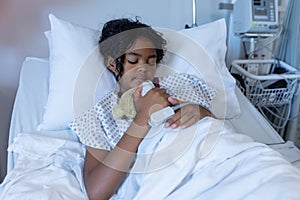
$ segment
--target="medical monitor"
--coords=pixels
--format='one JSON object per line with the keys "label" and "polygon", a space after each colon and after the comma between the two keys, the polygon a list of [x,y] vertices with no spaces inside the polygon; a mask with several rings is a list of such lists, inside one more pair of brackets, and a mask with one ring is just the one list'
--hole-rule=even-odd
{"label": "medical monitor", "polygon": [[276,32],[278,28],[278,0],[237,0],[233,8],[233,31],[235,34],[254,33],[269,33]]}

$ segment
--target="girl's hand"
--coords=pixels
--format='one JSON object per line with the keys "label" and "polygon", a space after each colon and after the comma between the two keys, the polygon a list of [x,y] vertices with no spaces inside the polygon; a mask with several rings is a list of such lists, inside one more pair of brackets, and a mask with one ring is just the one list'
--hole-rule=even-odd
{"label": "girl's hand", "polygon": [[136,115],[134,119],[134,123],[135,122],[139,125],[146,125],[148,124],[148,120],[151,114],[156,111],[168,106],[171,105],[171,104],[168,99],[170,95],[167,93],[165,89],[158,88],[154,88],[148,91],[145,96],[141,96],[142,88],[143,87],[138,87],[136,91],[134,93],[134,103],[136,111]]}
{"label": "girl's hand", "polygon": [[[174,116],[165,123],[165,127],[178,128],[176,127],[182,126],[180,127],[185,128],[189,127],[203,118],[207,116],[213,117],[212,116],[212,114],[208,111],[200,106],[193,104],[191,104],[183,107],[176,112]],[[177,105],[183,103],[183,102],[171,97],[168,98],[169,102],[173,105]]]}

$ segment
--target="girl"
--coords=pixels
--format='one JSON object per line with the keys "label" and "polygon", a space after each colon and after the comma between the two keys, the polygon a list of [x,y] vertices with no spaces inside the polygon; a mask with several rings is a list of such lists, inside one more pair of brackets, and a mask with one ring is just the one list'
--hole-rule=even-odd
{"label": "girl", "polygon": [[[100,51],[104,57],[107,68],[112,72],[117,80],[119,87],[108,94],[93,107],[93,108],[74,120],[70,125],[71,129],[78,135],[81,142],[86,145],[86,153],[84,169],[84,179],[87,192],[90,199],[109,199],[117,190],[120,186],[134,162],[135,155],[141,142],[151,128],[148,123],[149,117],[152,113],[167,106],[176,105],[186,101],[194,103],[182,108],[176,112],[174,116],[165,123],[165,127],[177,128],[178,127],[187,128],[199,120],[207,116],[213,116],[208,110],[215,91],[207,86],[201,81],[197,77],[185,74],[174,74],[160,79],[159,82],[160,87],[153,88],[144,96],[141,95],[142,89],[140,86],[144,81],[149,80],[153,81],[157,65],[162,60],[165,53],[165,46],[166,42],[161,35],[147,25],[140,22],[128,19],[118,19],[107,22],[103,28],[99,43]],[[114,120],[112,116],[112,110],[117,104],[122,94],[128,90],[137,87],[133,95],[134,103],[136,114],[133,119],[128,119]]]}

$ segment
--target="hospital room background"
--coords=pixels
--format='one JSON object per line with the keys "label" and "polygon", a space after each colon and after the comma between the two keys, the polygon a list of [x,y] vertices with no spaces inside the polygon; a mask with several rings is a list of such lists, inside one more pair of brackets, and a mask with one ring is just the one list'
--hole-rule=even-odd
{"label": "hospital room background", "polygon": [[[250,40],[241,41],[241,37],[236,36],[233,32],[233,26],[232,11],[235,0],[198,0],[194,1],[190,0],[114,0],[107,1],[103,0],[50,0],[46,1],[36,0],[0,0],[0,53],[1,57],[0,62],[0,183],[4,178],[6,174],[8,140],[11,116],[13,108],[15,96],[17,91],[22,63],[27,56],[32,56],[45,58],[49,56],[48,45],[44,32],[50,28],[48,16],[51,12],[60,18],[80,24],[90,18],[89,24],[84,23],[91,28],[100,29],[104,22],[110,19],[121,17],[132,17],[139,16],[142,21],[156,27],[161,27],[178,30],[211,22],[218,19],[225,18],[227,26],[227,52],[226,59],[227,67],[229,68],[233,60],[245,58],[245,48],[252,44]],[[278,0],[278,22],[280,26],[285,21],[285,27],[281,30],[280,34],[274,33],[272,38],[267,38],[262,44],[268,43],[266,48],[256,54],[256,58],[274,58],[274,56],[278,56],[287,63],[296,68],[300,68],[300,55],[299,14],[300,4],[298,0]],[[285,133],[293,126],[299,127],[299,97],[300,93],[298,89],[291,104],[288,120],[284,127],[279,130],[280,134],[287,140],[293,141],[296,145],[300,145],[299,139],[300,133],[299,129],[293,128],[293,133]],[[74,12],[78,13],[76,16],[69,14]],[[295,4],[294,6],[289,6],[289,2]],[[291,13],[293,14],[287,18],[286,15]],[[286,34],[285,30],[289,30],[289,34]],[[278,52],[278,46],[282,48]],[[292,9],[296,9],[294,13]]]}

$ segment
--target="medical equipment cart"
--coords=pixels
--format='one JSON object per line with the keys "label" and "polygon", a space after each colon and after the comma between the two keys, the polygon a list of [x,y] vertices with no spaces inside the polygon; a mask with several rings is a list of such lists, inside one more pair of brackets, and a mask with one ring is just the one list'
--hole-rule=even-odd
{"label": "medical equipment cart", "polygon": [[279,60],[269,59],[271,60],[247,59],[242,59],[240,60],[234,60],[231,65],[230,70],[231,73],[236,79],[237,84],[244,94],[250,101],[262,114],[269,122],[273,126],[275,130],[283,136],[285,127],[289,119],[290,115],[291,107],[293,96],[298,86],[298,82],[300,77],[300,72],[296,69],[284,62]]}

